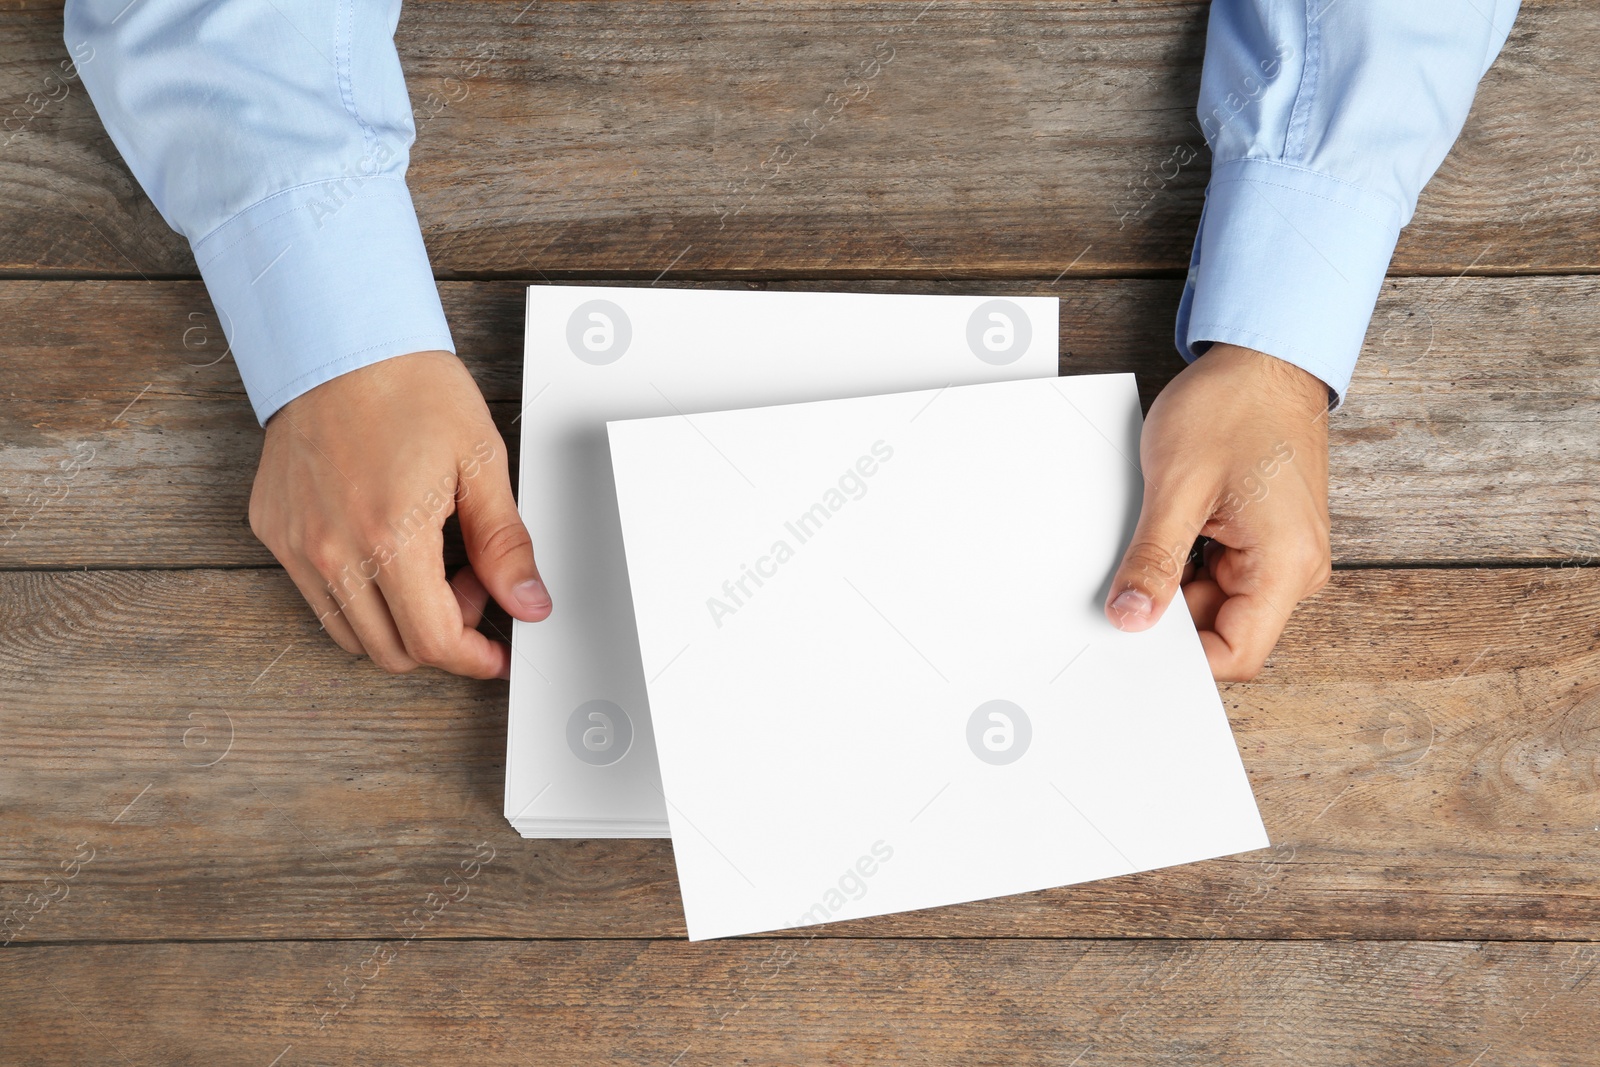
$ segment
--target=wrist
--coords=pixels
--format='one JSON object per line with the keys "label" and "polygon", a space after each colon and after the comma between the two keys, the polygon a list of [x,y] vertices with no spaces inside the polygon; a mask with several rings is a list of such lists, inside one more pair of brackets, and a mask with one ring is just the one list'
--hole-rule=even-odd
{"label": "wrist", "polygon": [[276,422],[278,413],[287,412],[291,421],[297,421],[324,407],[346,409],[354,405],[369,406],[396,397],[402,398],[416,393],[419,379],[427,378],[430,384],[440,375],[467,373],[456,354],[447,350],[421,350],[394,355],[348,370],[306,390],[284,404],[266,421],[269,428]]}
{"label": "wrist", "polygon": [[1328,412],[1335,395],[1327,383],[1299,366],[1261,351],[1218,341],[1211,345],[1198,360],[1232,369],[1261,381],[1264,393],[1276,407],[1302,412],[1310,419]]}

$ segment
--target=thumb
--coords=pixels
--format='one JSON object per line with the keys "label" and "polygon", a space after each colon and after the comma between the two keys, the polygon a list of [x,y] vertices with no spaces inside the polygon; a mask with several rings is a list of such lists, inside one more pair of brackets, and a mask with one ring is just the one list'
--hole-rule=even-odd
{"label": "thumb", "polygon": [[1139,519],[1128,547],[1112,581],[1105,606],[1107,617],[1120,629],[1133,633],[1154,626],[1178,592],[1188,555],[1209,511],[1206,500],[1161,491],[1147,481]]}
{"label": "thumb", "polygon": [[500,477],[483,479],[468,492],[458,496],[458,514],[468,557],[474,573],[488,592],[509,614],[523,621],[539,621],[548,616],[552,608],[551,598],[538,572],[530,537],[518,513],[506,473],[502,467]]}

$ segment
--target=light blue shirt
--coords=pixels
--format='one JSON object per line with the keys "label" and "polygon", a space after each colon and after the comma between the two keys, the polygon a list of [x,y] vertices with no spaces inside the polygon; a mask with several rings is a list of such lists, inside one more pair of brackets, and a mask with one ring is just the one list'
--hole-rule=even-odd
{"label": "light blue shirt", "polygon": [[[405,178],[415,128],[393,36],[399,0],[67,0],[64,38],[111,139],[168,224],[188,238],[260,421],[302,393],[343,373],[397,355],[428,349],[454,350]],[[1461,129],[1479,80],[1502,46],[1518,8],[1515,0],[1212,0],[1197,120],[1213,152],[1212,172],[1177,321],[1176,345],[1187,360],[1219,341],[1258,349],[1302,367],[1344,396],[1399,232]]]}
{"label": "light blue shirt", "polygon": [[1419,193],[1448,153],[1468,114],[1478,82],[1502,47],[1519,7],[1513,0],[1212,0],[1197,117],[1214,159],[1176,327],[1177,347],[1191,361],[1215,341],[1247,346],[1293,363],[1327,383],[1342,404],[1400,230],[1414,214]]}

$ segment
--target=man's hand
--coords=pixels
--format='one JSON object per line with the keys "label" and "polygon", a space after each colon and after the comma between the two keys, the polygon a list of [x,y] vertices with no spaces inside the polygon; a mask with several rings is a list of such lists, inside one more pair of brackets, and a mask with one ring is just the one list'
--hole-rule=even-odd
{"label": "man's hand", "polygon": [[[1123,631],[1148,629],[1163,613],[1181,586],[1217,681],[1247,681],[1258,673],[1282,632],[1296,603],[1323,588],[1331,574],[1327,498],[1327,388],[1321,381],[1293,365],[1253,350],[1217,343],[1178,375],[1156,399],[1143,426],[1140,451],[1145,490],[1141,515],[1126,554],[1112,582],[1106,605],[1107,616]],[[1198,565],[1187,561],[1197,536],[1211,538]]]}
{"label": "man's hand", "polygon": [[[509,677],[510,648],[476,631],[489,595],[516,618],[535,622],[549,615],[552,602],[537,572],[530,539],[516,509],[509,480],[507,449],[470,374],[454,355],[432,350],[391,358],[342,375],[297,397],[270,418],[249,509],[251,529],[279,560],[335,641],[349,653],[366,654],[386,670],[402,673],[424,664],[476,678]],[[447,582],[444,569],[442,525],[452,512],[458,513],[470,563]]]}

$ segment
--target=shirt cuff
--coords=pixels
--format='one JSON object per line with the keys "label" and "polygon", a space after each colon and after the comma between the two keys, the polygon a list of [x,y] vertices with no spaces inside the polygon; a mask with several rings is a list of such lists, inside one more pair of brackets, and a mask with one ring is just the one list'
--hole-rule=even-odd
{"label": "shirt cuff", "polygon": [[1343,402],[1402,224],[1402,208],[1396,201],[1327,175],[1263,159],[1244,158],[1215,167],[1209,183],[1176,324],[1176,345],[1190,362],[1217,341],[1259,350],[1300,367],[1329,385],[1336,405]]}
{"label": "shirt cuff", "polygon": [[372,174],[298,186],[259,201],[193,245],[193,251],[259,421],[263,424],[283,405],[312,388],[345,373],[394,356],[425,350],[454,350],[409,190],[400,178]]}

